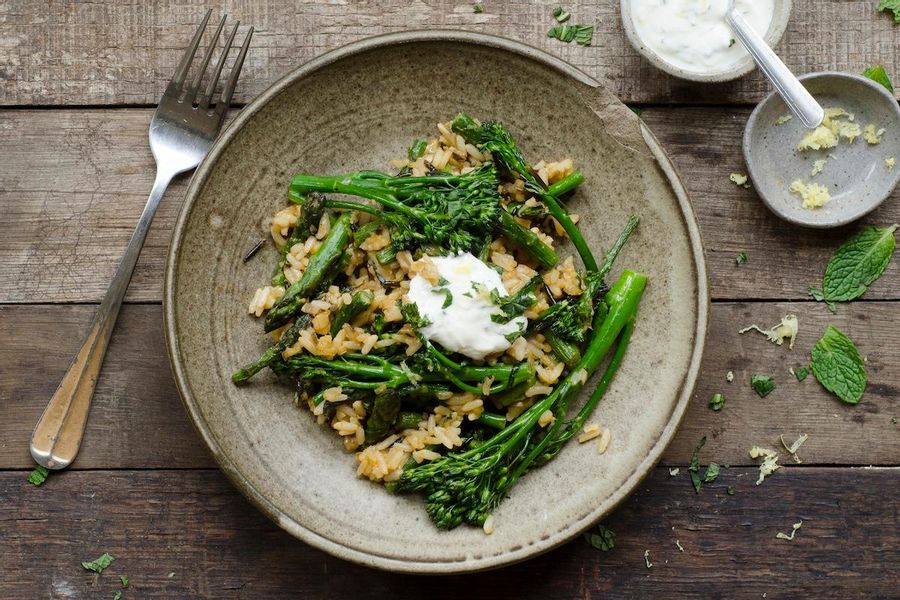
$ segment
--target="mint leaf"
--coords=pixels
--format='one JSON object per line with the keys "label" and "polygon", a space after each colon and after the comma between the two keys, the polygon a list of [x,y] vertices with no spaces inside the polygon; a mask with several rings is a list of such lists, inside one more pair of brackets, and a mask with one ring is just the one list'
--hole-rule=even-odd
{"label": "mint leaf", "polygon": [[896,245],[894,232],[899,226],[895,224],[884,229],[872,226],[863,229],[840,246],[828,262],[823,280],[822,297],[827,302],[842,302],[854,299],[862,295],[872,283],[880,277],[890,261]]}
{"label": "mint leaf", "polygon": [[614,548],[616,537],[613,531],[602,525],[597,525],[594,531],[585,532],[584,536],[585,540],[593,547],[598,550],[606,552]]}
{"label": "mint leaf", "polygon": [[575,25],[564,25],[551,28],[547,33],[548,37],[556,39],[565,43],[569,43],[574,40],[577,44],[584,46],[588,46],[592,43],[593,31],[593,26]]}
{"label": "mint leaf", "polygon": [[114,595],[112,600],[121,600],[123,595],[121,590],[118,590]]}
{"label": "mint leaf", "polygon": [[764,398],[775,389],[775,383],[772,377],[758,374],[751,377],[751,386],[760,398]]}
{"label": "mint leaf", "polygon": [[479,14],[483,12],[483,5],[480,3],[475,3],[473,6],[473,11],[475,14]]}
{"label": "mint leaf", "polygon": [[719,393],[715,393],[712,397],[709,402],[709,406],[712,410],[717,412],[721,410],[724,406],[726,400],[723,394]]}
{"label": "mint leaf", "polygon": [[591,46],[593,35],[593,26],[575,25],[576,29],[575,40],[576,44],[583,46]]}
{"label": "mint leaf", "polygon": [[408,150],[408,158],[410,161],[414,161],[423,156],[427,146],[427,141],[419,139],[412,144]]}
{"label": "mint leaf", "polygon": [[848,404],[858,404],[867,385],[867,374],[863,360],[853,342],[840,330],[830,325],[826,329],[821,339],[817,342],[812,351],[811,369],[817,380],[829,391]]}
{"label": "mint leaf", "polygon": [[809,373],[809,369],[805,367],[798,367],[794,369],[794,374],[799,383],[800,382],[804,381],[807,377]]}
{"label": "mint leaf", "polygon": [[570,18],[571,14],[560,6],[557,6],[552,13],[553,17],[560,23],[564,23],[566,21]]}
{"label": "mint leaf", "polygon": [[28,475],[27,480],[35,486],[39,486],[44,483],[49,475],[49,471],[46,467],[39,465]]}
{"label": "mint leaf", "polygon": [[895,22],[900,23],[900,0],[881,0],[878,9],[880,11],[890,11],[893,15]]}
{"label": "mint leaf", "polygon": [[746,253],[745,252],[741,252],[736,255],[735,259],[735,263],[738,265],[744,264],[748,261],[748,257]]}
{"label": "mint leaf", "polygon": [[719,464],[712,462],[707,466],[703,479],[703,483],[711,483],[715,481],[719,475],[720,469]]}
{"label": "mint leaf", "polygon": [[125,575],[123,575],[119,577],[122,587],[124,588],[128,588],[129,586],[129,577]]}
{"label": "mint leaf", "polygon": [[693,450],[689,468],[688,468],[691,480],[696,493],[699,494],[702,482],[699,472],[699,454],[706,442],[706,436],[703,436],[697,446]]}
{"label": "mint leaf", "polygon": [[884,86],[889,92],[893,93],[894,89],[891,81],[887,74],[883,65],[875,65],[868,68],[863,72],[864,76]]}
{"label": "mint leaf", "polygon": [[105,553],[92,561],[84,562],[81,563],[84,569],[100,573],[109,566],[115,560],[113,556],[107,553]]}

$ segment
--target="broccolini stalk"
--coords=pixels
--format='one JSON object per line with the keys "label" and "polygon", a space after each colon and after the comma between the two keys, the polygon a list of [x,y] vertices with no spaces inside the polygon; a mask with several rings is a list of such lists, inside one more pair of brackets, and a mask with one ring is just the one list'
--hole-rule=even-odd
{"label": "broccolini stalk", "polygon": [[502,210],[500,217],[500,227],[504,236],[519,246],[546,268],[551,268],[558,263],[558,256],[554,250],[542,241],[535,233],[519,224],[507,211]]}
{"label": "broccolini stalk", "polygon": [[278,342],[266,350],[257,361],[245,366],[237,371],[232,376],[233,383],[238,384],[243,383],[264,368],[281,359],[282,353],[296,342],[301,331],[310,325],[311,320],[311,316],[307,314],[301,314],[294,322],[282,335]]}
{"label": "broccolini stalk", "polygon": [[[561,225],[577,250],[586,269],[593,271],[597,270],[597,263],[585,239],[564,208],[538,177],[534,175],[528,166],[521,151],[515,143],[507,129],[498,121],[491,121],[480,125],[470,116],[461,112],[453,121],[451,127],[467,141],[477,146],[480,150],[489,151],[495,161],[499,161],[509,172],[516,174],[524,180],[528,189],[546,204],[551,214]],[[570,191],[576,183],[580,183],[578,175],[559,188],[564,192]]]}
{"label": "broccolini stalk", "polygon": [[324,209],[324,197],[320,194],[311,194],[302,202],[302,211],[293,227],[280,251],[277,266],[272,281],[273,286],[287,286],[287,281],[284,271],[284,265],[292,247],[296,244],[304,242],[310,234],[310,229],[316,225],[320,219]]}
{"label": "broccolini stalk", "polygon": [[374,294],[367,290],[362,290],[352,294],[350,303],[344,305],[336,312],[329,332],[332,337],[336,336],[343,326],[365,310],[372,302],[374,298]]}
{"label": "broccolini stalk", "polygon": [[336,268],[344,258],[344,251],[349,243],[351,213],[343,213],[333,225],[329,233],[317,251],[311,257],[308,265],[302,276],[292,285],[286,291],[284,295],[267,314],[265,320],[265,331],[269,332],[279,327],[288,321],[300,310],[304,301],[319,288],[325,278],[334,276]]}
{"label": "broccolini stalk", "polygon": [[427,247],[438,248],[453,252],[478,252],[498,229],[501,211],[496,169],[490,163],[463,175],[432,175],[421,177],[393,176],[373,171],[363,171],[346,175],[326,177],[298,175],[293,178],[290,190],[291,198],[298,198],[310,192],[332,191],[377,201],[380,206],[354,201],[328,199],[325,204],[328,208],[363,211],[374,215],[390,229],[392,234],[392,256],[401,250],[414,250]]}
{"label": "broccolini stalk", "polygon": [[600,314],[595,319],[595,332],[577,365],[548,396],[536,403],[505,428],[483,443],[467,451],[447,454],[431,462],[410,466],[390,488],[400,492],[420,491],[426,495],[426,511],[439,528],[453,528],[464,521],[476,525],[482,525],[493,509],[501,502],[517,479],[553,439],[544,444],[535,437],[541,432],[534,430],[543,412],[559,407],[566,407],[591,373],[596,370],[625,327],[635,314],[646,283],[646,276],[626,270],[606,297],[611,310],[604,319]]}

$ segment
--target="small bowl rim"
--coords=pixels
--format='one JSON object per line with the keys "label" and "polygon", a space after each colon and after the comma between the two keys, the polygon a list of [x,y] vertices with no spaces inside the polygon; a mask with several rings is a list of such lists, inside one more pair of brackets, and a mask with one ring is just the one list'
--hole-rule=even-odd
{"label": "small bowl rim", "polygon": [[[900,169],[894,172],[894,182],[889,188],[869,205],[860,211],[826,222],[809,222],[797,217],[795,213],[784,212],[781,207],[771,202],[763,190],[756,186],[754,188],[758,196],[770,211],[778,217],[790,223],[813,229],[829,229],[843,226],[858,220],[878,208],[893,192],[900,181]],[[742,150],[745,162],[751,181],[756,181],[765,176],[755,169],[752,149],[752,133],[758,125],[759,118],[766,106],[778,96],[777,91],[772,91],[756,106],[749,117],[745,127],[742,142]],[[838,71],[820,71],[806,74],[798,77],[801,82],[812,80],[829,78],[853,80],[876,90],[885,100],[889,100],[893,104],[896,120],[900,123],[900,103],[884,86],[862,75]]]}
{"label": "small bowl rim", "polygon": [[[622,24],[627,38],[631,46],[640,54],[647,59],[657,68],[680,79],[703,83],[721,83],[736,80],[746,75],[756,69],[756,63],[749,55],[740,61],[731,69],[708,73],[695,73],[681,68],[666,61],[658,54],[643,42],[634,25],[632,17],[631,4],[632,0],[620,0]],[[775,11],[772,21],[764,38],[770,47],[775,47],[780,41],[786,31],[792,14],[793,0],[775,0]]]}

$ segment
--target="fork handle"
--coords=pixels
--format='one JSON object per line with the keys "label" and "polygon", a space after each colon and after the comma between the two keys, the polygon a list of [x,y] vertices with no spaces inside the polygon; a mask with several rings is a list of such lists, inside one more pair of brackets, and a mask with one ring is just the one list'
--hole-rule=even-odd
{"label": "fork handle", "polygon": [[30,448],[32,456],[37,463],[51,469],[63,469],[72,463],[81,445],[93,394],[112,332],[127,288],[150,226],[160,201],[174,174],[158,170],[153,187],[139,221],[113,279],[94,317],[87,336],[38,422],[32,436]]}

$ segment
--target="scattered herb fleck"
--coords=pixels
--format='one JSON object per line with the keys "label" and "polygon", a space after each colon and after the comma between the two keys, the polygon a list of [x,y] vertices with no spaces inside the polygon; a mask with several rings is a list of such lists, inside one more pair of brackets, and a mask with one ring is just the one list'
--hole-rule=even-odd
{"label": "scattered herb fleck", "polygon": [[473,11],[476,15],[477,14],[483,13],[483,7],[481,3],[475,3],[473,6]]}
{"label": "scattered herb fleck", "polygon": [[724,395],[720,393],[714,393],[709,402],[709,406],[712,410],[717,412],[722,410],[725,404],[726,400]]}
{"label": "scattered herb fleck", "polygon": [[897,417],[891,417],[891,423],[895,425],[899,422],[898,421]]}
{"label": "scattered herb fleck", "polygon": [[817,380],[829,391],[847,404],[857,404],[863,395],[867,382],[867,374],[864,362],[858,350],[848,336],[830,324],[811,352],[811,369]]}
{"label": "scattered herb fleck", "polygon": [[560,6],[557,6],[553,11],[552,15],[556,20],[557,22],[562,23],[566,22],[571,16],[571,14]]}
{"label": "scattered herb fleck", "polygon": [[699,494],[702,482],[699,472],[700,471],[699,458],[699,454],[706,442],[706,436],[703,436],[697,446],[693,449],[689,469],[691,481],[696,493]]}
{"label": "scattered herb fleck", "polygon": [[760,398],[764,398],[775,389],[775,383],[772,377],[766,375],[756,374],[751,377],[751,386]]}
{"label": "scattered herb fleck", "polygon": [[704,474],[703,479],[703,483],[711,483],[715,481],[719,475],[720,469],[719,465],[715,462],[711,462],[707,467]]}
{"label": "scattered herb fleck", "polygon": [[900,0],[881,0],[878,9],[880,11],[890,11],[893,15],[895,23],[900,23]]}
{"label": "scattered herb fleck", "polygon": [[794,369],[794,374],[797,380],[800,382],[804,381],[808,376],[810,370],[806,367],[798,367]]}
{"label": "scattered herb fleck", "polygon": [[729,48],[733,46],[736,42],[737,41],[733,38],[731,38],[729,42]]}
{"label": "scattered herb fleck", "polygon": [[122,587],[124,588],[128,588],[129,586],[129,577],[125,575],[123,575],[119,577]]}
{"label": "scattered herb fleck", "polygon": [[639,107],[629,107],[631,111],[635,114],[639,116],[641,115],[644,109]]}
{"label": "scattered herb fleck", "polygon": [[729,495],[733,496],[735,494],[735,490],[733,486],[732,485],[728,485],[726,488],[726,494]]}
{"label": "scattered herb fleck", "polygon": [[121,600],[122,598],[122,592],[121,590],[117,590],[113,597],[113,600]]}
{"label": "scattered herb fleck", "polygon": [[601,524],[599,524],[592,530],[585,533],[584,538],[591,546],[598,550],[606,552],[613,549],[616,541],[616,537],[613,531]]}
{"label": "scattered herb fleck", "polygon": [[[414,161],[423,156],[427,146],[427,142],[422,139],[416,139],[413,143],[408,150],[408,158],[410,161]],[[479,9],[474,12],[481,12]]]}
{"label": "scattered herb fleck", "polygon": [[894,89],[891,81],[886,72],[884,66],[879,64],[868,68],[863,72],[864,76],[882,85],[893,94]]}
{"label": "scattered herb fleck", "polygon": [[565,43],[569,43],[573,41],[582,46],[588,46],[592,43],[593,31],[593,26],[577,25],[562,25],[553,27],[548,31],[547,36],[558,40]]}
{"label": "scattered herb fleck", "polygon": [[744,264],[748,261],[748,257],[745,252],[741,252],[736,255],[735,260],[735,264],[740,265]]}
{"label": "scattered herb fleck", "polygon": [[84,569],[100,573],[109,566],[116,559],[108,553],[105,553],[91,561],[86,561],[81,563]]}
{"label": "scattered herb fleck", "polygon": [[49,471],[45,466],[39,465],[32,471],[28,474],[27,480],[35,486],[39,486],[45,482],[49,475]]}

